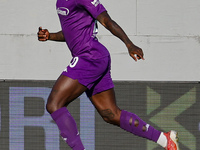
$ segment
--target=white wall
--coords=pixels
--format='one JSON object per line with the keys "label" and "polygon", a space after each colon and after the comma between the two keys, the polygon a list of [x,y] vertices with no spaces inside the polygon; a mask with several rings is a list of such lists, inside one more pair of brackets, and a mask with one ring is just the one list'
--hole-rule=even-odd
{"label": "white wall", "polygon": [[[114,80],[143,80],[166,81],[200,81],[200,27],[200,21],[199,17],[200,11],[200,0],[185,1],[181,0],[153,0],[149,1],[143,0],[128,0],[124,1],[120,0],[100,0],[104,5],[113,19],[120,24],[135,44],[143,48],[145,55],[145,61],[134,62],[129,56],[123,43],[118,39],[110,34],[107,30],[100,26],[98,38],[101,42],[106,45],[110,52],[112,57],[112,76]],[[15,1],[11,0],[0,0],[0,53],[0,79],[23,79],[46,80],[55,80],[62,71],[68,64],[71,58],[70,54],[65,43],[47,42],[38,42],[36,33],[39,26],[43,26],[53,32],[60,30],[60,26],[55,7],[56,0],[19,0]]]}

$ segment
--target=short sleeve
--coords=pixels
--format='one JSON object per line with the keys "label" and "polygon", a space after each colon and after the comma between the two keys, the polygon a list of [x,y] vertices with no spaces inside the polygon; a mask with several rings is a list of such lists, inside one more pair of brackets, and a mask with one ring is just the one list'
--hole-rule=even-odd
{"label": "short sleeve", "polygon": [[77,1],[77,5],[84,7],[88,12],[90,12],[91,15],[96,19],[98,15],[107,10],[105,8],[100,2],[100,0],[75,0]]}

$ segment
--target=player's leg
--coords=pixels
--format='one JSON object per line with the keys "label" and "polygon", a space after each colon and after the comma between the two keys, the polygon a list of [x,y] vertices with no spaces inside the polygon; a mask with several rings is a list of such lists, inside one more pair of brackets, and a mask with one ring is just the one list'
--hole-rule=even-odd
{"label": "player's leg", "polygon": [[120,110],[116,104],[115,96],[113,88],[102,92],[92,96],[91,99],[92,102],[96,108],[99,113],[106,122],[116,125],[120,126],[121,128],[134,134],[152,140],[156,142],[161,132],[154,129],[154,128],[147,124],[136,115],[130,112],[128,112],[124,110]]}
{"label": "player's leg", "polygon": [[[111,90],[104,91],[100,93],[96,94],[91,97],[91,100],[94,105],[99,113],[106,122],[119,126],[123,129],[134,134],[138,136],[143,137],[158,143],[158,144],[164,147],[166,147],[167,141],[167,139],[165,135],[148,124],[146,123],[135,114],[124,110],[120,110],[118,106],[116,105],[115,94],[113,89],[109,89]],[[171,149],[174,150],[179,150],[177,149]],[[158,142],[159,139],[159,143]]]}
{"label": "player's leg", "polygon": [[98,112],[104,120],[105,121],[108,123],[115,125],[120,126],[120,121],[121,111],[117,105],[115,100],[115,96],[113,88],[108,90],[104,91],[100,93],[93,95],[90,99],[93,104]]}
{"label": "player's leg", "polygon": [[57,79],[57,80],[54,85],[48,98],[47,105],[46,104],[47,110],[50,114],[62,107],[66,106],[75,99],[79,96],[85,91],[87,90],[87,87],[84,86],[77,81],[79,80],[74,80],[66,76],[62,75]]}
{"label": "player's leg", "polygon": [[85,91],[87,88],[79,83],[77,80],[74,80],[66,76],[62,75],[58,78],[58,79],[53,87],[48,99],[47,105],[46,106],[47,110],[51,115],[53,119],[56,123],[60,131],[60,133],[62,137],[70,147],[74,150],[84,150],[84,147],[81,141],[79,133],[75,122],[73,118],[65,106],[66,106]]}

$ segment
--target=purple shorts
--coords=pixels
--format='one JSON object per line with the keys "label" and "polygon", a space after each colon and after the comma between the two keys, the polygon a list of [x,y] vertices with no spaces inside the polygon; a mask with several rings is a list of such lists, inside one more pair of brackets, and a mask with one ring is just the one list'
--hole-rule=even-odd
{"label": "purple shorts", "polygon": [[87,87],[88,89],[86,92],[87,96],[90,97],[92,97],[91,96],[109,89],[113,88],[114,86],[111,76],[110,69],[111,71],[111,63],[110,56],[105,57],[100,59],[90,59],[87,57],[74,57],[71,61],[69,65],[67,67],[61,74],[69,77],[73,79],[77,79],[79,82],[81,84]]}

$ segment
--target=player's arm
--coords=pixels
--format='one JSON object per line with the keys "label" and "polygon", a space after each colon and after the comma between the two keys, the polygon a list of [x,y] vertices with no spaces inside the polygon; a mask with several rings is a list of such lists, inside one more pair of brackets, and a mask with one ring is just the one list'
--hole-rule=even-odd
{"label": "player's arm", "polygon": [[64,36],[62,31],[60,31],[56,33],[48,33],[50,32],[46,29],[42,29],[42,27],[39,27],[38,34],[37,32],[38,38],[38,40],[41,41],[45,41],[49,40],[56,41],[64,42],[65,40]]}
{"label": "player's arm", "polygon": [[142,49],[133,44],[131,40],[128,37],[121,27],[113,20],[111,18],[106,11],[105,11],[101,13],[97,18],[98,21],[114,35],[123,41],[128,49],[130,55],[136,62],[139,59],[144,59],[143,56],[144,55]]}

